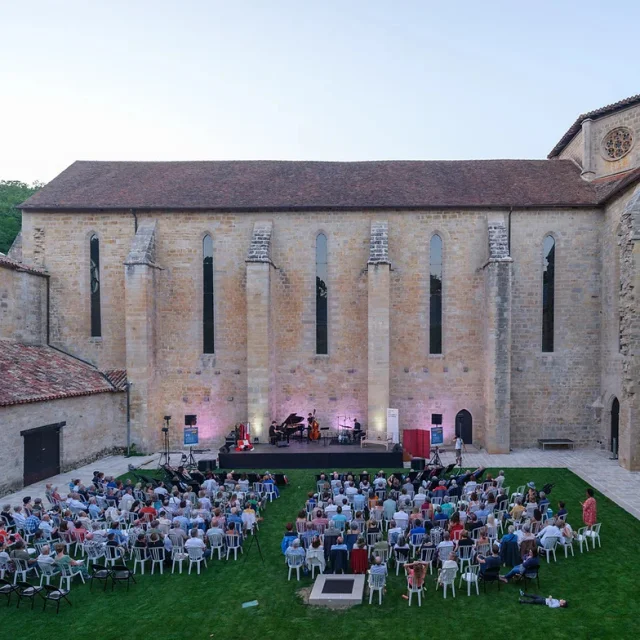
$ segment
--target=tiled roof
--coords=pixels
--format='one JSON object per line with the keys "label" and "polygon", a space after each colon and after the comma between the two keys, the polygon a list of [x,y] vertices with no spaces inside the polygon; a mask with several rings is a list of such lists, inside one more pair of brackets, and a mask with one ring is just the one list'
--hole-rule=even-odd
{"label": "tiled roof", "polygon": [[111,369],[109,370],[104,370],[103,372],[117,391],[123,391],[126,389],[127,377],[127,371],[123,369]]}
{"label": "tiled roof", "polygon": [[605,202],[617,194],[640,181],[640,167],[623,173],[597,179],[592,182],[598,194],[600,202]]}
{"label": "tiled roof", "polygon": [[595,119],[615,112],[619,110],[633,106],[640,103],[640,94],[638,94],[589,112],[580,115],[577,119],[547,156],[549,159],[558,156],[561,152],[571,141],[576,134],[580,131],[583,121],[588,118]]}
{"label": "tiled roof", "polygon": [[48,276],[46,270],[31,267],[8,257],[4,254],[0,254],[0,267],[4,267],[18,271],[23,271],[37,275]]}
{"label": "tiled roof", "polygon": [[2,340],[0,344],[0,406],[4,406],[116,391],[116,386],[112,384],[95,368],[48,346],[27,345],[10,341]]}
{"label": "tiled roof", "polygon": [[201,210],[248,211],[402,209],[513,206],[588,206],[597,204],[596,190],[580,177],[579,169],[569,160],[474,160],[466,161],[297,162],[269,161],[169,162],[76,162],[21,205],[23,209],[52,210]]}

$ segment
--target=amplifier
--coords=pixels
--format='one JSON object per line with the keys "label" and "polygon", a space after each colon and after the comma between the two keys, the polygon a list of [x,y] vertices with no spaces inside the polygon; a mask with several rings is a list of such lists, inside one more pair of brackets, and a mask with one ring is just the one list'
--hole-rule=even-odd
{"label": "amplifier", "polygon": [[198,470],[203,473],[217,469],[217,463],[216,459],[200,459],[198,462]]}

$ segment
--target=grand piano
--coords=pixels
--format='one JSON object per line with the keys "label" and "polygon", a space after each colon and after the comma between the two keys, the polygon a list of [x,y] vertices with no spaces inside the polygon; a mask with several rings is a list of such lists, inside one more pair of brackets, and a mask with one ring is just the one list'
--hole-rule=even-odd
{"label": "grand piano", "polygon": [[289,438],[297,432],[299,432],[302,439],[303,430],[305,427],[305,419],[294,412],[287,417],[283,423],[277,426],[276,431],[280,438],[289,441]]}

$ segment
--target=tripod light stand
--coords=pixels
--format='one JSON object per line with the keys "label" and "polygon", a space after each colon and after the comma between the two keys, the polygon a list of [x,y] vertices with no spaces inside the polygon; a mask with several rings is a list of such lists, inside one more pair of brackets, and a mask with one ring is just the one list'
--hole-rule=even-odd
{"label": "tripod light stand", "polygon": [[170,466],[170,455],[169,432],[171,416],[164,416],[165,426],[163,426],[161,430],[163,434],[163,450],[160,456],[158,463],[158,468],[165,464]]}

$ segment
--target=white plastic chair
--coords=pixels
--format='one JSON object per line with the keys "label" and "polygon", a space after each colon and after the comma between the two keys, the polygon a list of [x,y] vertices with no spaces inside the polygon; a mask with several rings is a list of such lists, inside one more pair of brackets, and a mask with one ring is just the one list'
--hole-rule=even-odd
{"label": "white plastic chair", "polygon": [[557,561],[556,554],[556,547],[560,539],[557,537],[550,537],[545,538],[543,546],[539,548],[539,552],[545,554],[548,564],[550,555],[553,554],[554,562]]}
{"label": "white plastic chair", "polygon": [[394,554],[396,566],[396,575],[398,575],[400,567],[404,565],[409,562],[410,549],[395,549]]}
{"label": "white plastic chair", "polygon": [[187,553],[184,552],[184,550],[178,550],[174,548],[172,550],[172,573],[175,573],[176,564],[178,564],[179,569],[179,573],[182,574],[182,566],[184,561],[189,557]]}
{"label": "white plastic chair", "polygon": [[418,606],[421,607],[421,601],[422,591],[424,587],[424,581],[422,585],[418,586],[415,583],[412,585],[410,576],[407,576],[408,601],[409,606],[411,606],[412,599],[413,593],[417,594],[418,602]]}
{"label": "white plastic chair", "polygon": [[234,555],[234,560],[237,560],[237,553],[239,549],[242,554],[243,552],[243,548],[240,541],[241,537],[237,534],[226,534],[225,537],[227,550],[226,557],[227,561],[232,551]]}
{"label": "white plastic chair", "polygon": [[564,549],[565,557],[566,559],[568,556],[568,551],[570,550],[573,557],[575,557],[574,549],[573,544],[573,539],[571,538],[563,537],[560,541],[560,546]]}
{"label": "white plastic chair", "polygon": [[292,579],[291,578],[291,574],[292,570],[296,570],[297,579],[299,582],[300,578],[300,570],[305,561],[305,557],[301,554],[298,555],[290,554],[286,556],[286,560],[288,568],[288,580]]}
{"label": "white plastic chair", "polygon": [[450,586],[455,599],[455,579],[457,572],[457,567],[450,567],[452,568],[441,569],[438,578],[437,583],[437,587],[441,585],[443,586],[443,591],[444,597],[446,600],[447,592],[447,587]]}
{"label": "white plastic chair", "polygon": [[84,584],[85,582],[84,577],[81,566],[76,566],[62,564],[58,565],[60,570],[60,579],[59,588],[62,589],[63,587],[63,582],[66,581],[66,585],[67,590],[71,590],[71,581],[74,577],[79,576]]}
{"label": "white plastic chair", "polygon": [[478,574],[479,570],[479,565],[470,565],[465,569],[461,569],[459,587],[461,586],[463,581],[467,583],[467,593],[469,597],[471,593],[471,585],[475,583],[476,592],[479,596]]}
{"label": "white plastic chair", "polygon": [[211,555],[213,558],[213,554],[217,549],[218,557],[220,560],[224,552],[224,539],[223,534],[219,533],[213,533],[208,536],[208,538],[211,550]]}
{"label": "white plastic chair", "polygon": [[418,548],[422,545],[425,534],[411,534],[409,542],[411,549],[411,554],[415,559]]}
{"label": "white plastic chair", "polygon": [[145,566],[145,562],[147,561],[146,549],[139,547],[133,547],[131,550],[131,556],[134,560],[133,574],[135,574],[137,570],[137,565],[140,564],[141,566],[141,574],[144,575]]}
{"label": "white plastic chair", "polygon": [[200,566],[203,561],[206,569],[207,566],[206,559],[205,559],[203,550],[199,548],[195,548],[186,548],[187,553],[189,558],[189,567],[188,574],[190,575],[193,564],[196,564],[198,576],[200,573]]}
{"label": "white plastic chair", "polygon": [[583,527],[578,529],[575,539],[579,544],[580,548],[580,552],[583,553],[583,543],[587,552],[589,551],[589,547],[588,540],[586,533],[589,527]]}
{"label": "white plastic chair", "polygon": [[378,591],[379,601],[379,605],[383,604],[382,603],[383,593],[385,587],[386,581],[386,575],[381,573],[372,574],[369,572],[368,578],[369,596],[369,604],[372,604],[373,595],[374,591]]}
{"label": "white plastic chair", "polygon": [[151,575],[153,575],[155,567],[159,566],[161,576],[163,574],[164,554],[164,548],[158,547],[152,547],[147,550],[148,552],[148,557],[151,561]]}
{"label": "white plastic chair", "polygon": [[48,585],[50,584],[50,579],[59,575],[60,571],[56,565],[52,563],[44,563],[38,562],[38,566],[40,570],[41,576],[40,582],[40,586],[43,586],[43,582]]}
{"label": "white plastic chair", "polygon": [[14,580],[14,586],[17,582],[19,574],[21,577],[21,581],[26,582],[28,573],[33,570],[37,573],[36,569],[34,565],[29,565],[27,561],[15,558],[12,561],[14,565],[15,569]]}
{"label": "white plastic chair", "polygon": [[0,558],[0,579],[4,579],[7,572],[9,572],[10,568],[10,560],[4,558]]}
{"label": "white plastic chair", "polygon": [[595,549],[596,541],[598,542],[598,547],[601,547],[600,534],[601,523],[597,523],[587,529],[585,533],[587,540],[591,539],[592,543],[592,549]]}
{"label": "white plastic chair", "polygon": [[307,564],[311,571],[311,578],[314,579],[315,575],[315,568],[319,569],[320,574],[322,571],[322,563],[319,558],[312,557],[307,560]]}

